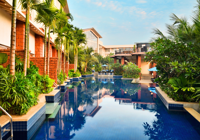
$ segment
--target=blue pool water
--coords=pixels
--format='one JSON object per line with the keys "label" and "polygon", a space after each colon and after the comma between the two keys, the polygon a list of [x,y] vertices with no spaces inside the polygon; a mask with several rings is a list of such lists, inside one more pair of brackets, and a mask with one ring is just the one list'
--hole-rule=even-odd
{"label": "blue pool water", "polygon": [[66,140],[70,139],[77,140],[146,140],[150,139],[153,140],[200,140],[200,124],[186,112],[168,112],[158,97],[156,93],[148,91],[148,88],[156,86],[152,84],[131,84],[131,80],[109,79],[100,79],[88,78],[79,83],[74,83],[72,89],[68,89],[62,96],[61,108],[58,113],[55,119],[51,120],[46,119],[46,120],[39,129],[32,139],[39,140],[48,140],[52,139],[61,140]]}

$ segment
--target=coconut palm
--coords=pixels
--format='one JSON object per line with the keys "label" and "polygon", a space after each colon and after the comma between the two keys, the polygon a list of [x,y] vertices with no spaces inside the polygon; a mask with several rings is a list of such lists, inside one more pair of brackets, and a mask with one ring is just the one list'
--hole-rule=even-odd
{"label": "coconut palm", "polygon": [[62,54],[62,47],[64,40],[64,31],[68,30],[65,28],[67,28],[66,26],[68,23],[68,18],[66,18],[71,16],[71,14],[66,14],[61,8],[56,16],[56,27],[54,31],[57,35],[57,36],[55,40],[56,46],[58,50],[58,73],[62,72],[61,71]]}
{"label": "coconut palm", "polygon": [[86,44],[86,36],[81,29],[80,29],[76,27],[74,29],[73,41],[74,53],[74,72],[76,72],[78,65],[78,49],[80,44]]}
{"label": "coconut palm", "polygon": [[[64,58],[64,75],[65,73],[65,64],[66,60],[65,56],[67,56],[68,66],[69,69],[69,50],[70,44],[72,40],[73,25],[72,25],[68,23],[64,29],[65,29],[63,34],[65,38],[64,47],[64,55],[65,53]],[[73,20],[72,18],[71,20]]]}
{"label": "coconut palm", "polygon": [[[56,15],[58,12],[58,11],[53,5],[52,1],[47,0],[42,3],[35,5],[34,8],[38,13],[36,18],[35,20],[40,23],[43,23],[45,27],[45,31],[44,48],[44,75],[46,75],[46,53],[47,31],[47,27],[49,28],[48,39],[49,37],[48,43],[49,41],[48,45],[48,49],[49,51],[50,42],[50,28],[54,19],[55,19]],[[49,54],[49,53],[48,51],[48,56]]]}
{"label": "coconut palm", "polygon": [[16,10],[17,0],[13,0],[12,9],[12,17],[11,32],[11,43],[10,48],[11,46],[10,51],[10,73],[11,75],[15,75],[15,57],[16,41]]}
{"label": "coconut palm", "polygon": [[94,52],[93,48],[86,47],[88,48],[84,49],[84,53],[83,58],[84,58],[82,62],[82,66],[81,67],[85,69],[82,71],[86,72],[87,70],[88,64],[93,62],[98,63],[99,63],[98,59],[93,55],[91,54]]}
{"label": "coconut palm", "polygon": [[200,45],[200,39],[199,35],[200,31],[200,0],[197,0],[198,5],[196,7],[196,11],[194,13],[193,19],[193,23],[191,24],[190,25],[186,18],[179,18],[177,15],[173,14],[171,15],[171,19],[173,22],[172,26],[167,24],[167,32],[169,35],[170,36],[166,36],[158,29],[154,29],[154,33],[158,35],[162,38],[165,39],[169,39],[174,41],[187,43],[191,42],[197,45]]}
{"label": "coconut palm", "polygon": [[21,5],[22,3],[22,8],[25,9],[26,9],[26,13],[25,28],[25,38],[24,43],[25,41],[24,48],[24,54],[25,52],[24,57],[24,68],[23,72],[24,70],[24,74],[26,77],[27,67],[29,67],[30,63],[29,62],[29,34],[30,30],[29,19],[30,11],[32,7],[36,2],[35,0],[20,0]]}

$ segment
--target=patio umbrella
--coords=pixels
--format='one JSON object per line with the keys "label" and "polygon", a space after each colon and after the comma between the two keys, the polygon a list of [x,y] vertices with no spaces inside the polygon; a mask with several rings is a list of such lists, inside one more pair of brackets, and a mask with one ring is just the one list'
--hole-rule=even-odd
{"label": "patio umbrella", "polygon": [[158,71],[156,67],[154,67],[149,69],[147,70],[149,71]]}
{"label": "patio umbrella", "polygon": [[101,66],[105,67],[108,65],[105,64]]}

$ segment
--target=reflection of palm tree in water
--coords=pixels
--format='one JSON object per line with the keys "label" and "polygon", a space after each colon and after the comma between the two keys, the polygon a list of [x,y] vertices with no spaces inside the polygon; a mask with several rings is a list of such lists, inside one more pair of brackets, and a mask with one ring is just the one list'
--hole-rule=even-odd
{"label": "reflection of palm tree in water", "polygon": [[[83,129],[82,128],[86,122],[85,118],[84,111],[77,110],[80,105],[88,104],[92,104],[93,103],[92,96],[90,96],[86,94],[83,92],[79,92],[79,88],[76,86],[74,86],[74,92],[72,93],[73,92],[69,93],[69,91],[66,96],[68,99],[64,98],[68,101],[66,107],[68,111],[67,115],[64,119],[65,124],[64,125],[65,136],[64,137],[68,139],[72,139],[75,135],[75,133],[73,133],[71,134],[72,131],[77,131],[81,129]],[[59,137],[58,135],[57,139]]]}
{"label": "reflection of palm tree in water", "polygon": [[[145,122],[144,121],[143,126],[145,130],[144,129],[144,134],[149,137],[150,140],[176,140],[180,139],[177,133],[176,127],[174,127],[170,126],[176,122],[177,121],[171,121],[170,116],[170,114],[166,113],[166,109],[160,106],[163,106],[160,100],[159,99],[155,99],[157,106],[156,110],[153,111],[157,113],[156,114],[157,120],[154,120],[152,124],[147,123],[149,122]],[[161,115],[164,114],[166,115]],[[167,120],[169,121],[166,121]]]}

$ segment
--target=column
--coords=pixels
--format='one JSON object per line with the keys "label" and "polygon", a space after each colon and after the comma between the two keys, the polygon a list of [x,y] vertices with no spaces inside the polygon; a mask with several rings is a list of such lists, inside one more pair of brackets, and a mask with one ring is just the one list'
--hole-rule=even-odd
{"label": "column", "polygon": [[[141,67],[141,55],[137,56],[137,65],[140,69]],[[140,81],[141,79],[141,72],[140,74]]]}
{"label": "column", "polygon": [[99,37],[97,37],[97,52],[99,55]]}
{"label": "column", "polygon": [[16,25],[16,50],[24,50],[25,42],[25,23],[21,21],[17,20]]}
{"label": "column", "polygon": [[[157,72],[155,71],[153,71],[153,78],[156,78]],[[156,63],[153,63],[153,67],[156,67]]]}
{"label": "column", "polygon": [[43,37],[39,35],[36,34],[35,37],[35,57],[44,57],[43,50],[44,46]]}
{"label": "column", "polygon": [[121,63],[123,66],[125,62],[125,58],[123,56],[121,59]]}
{"label": "column", "polygon": [[117,58],[114,58],[114,63],[117,63]]}
{"label": "column", "polygon": [[138,99],[140,102],[141,98],[141,90],[138,90]]}

